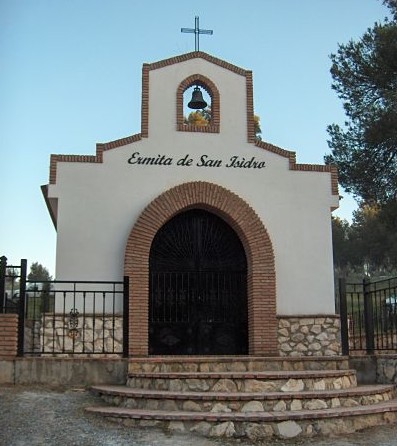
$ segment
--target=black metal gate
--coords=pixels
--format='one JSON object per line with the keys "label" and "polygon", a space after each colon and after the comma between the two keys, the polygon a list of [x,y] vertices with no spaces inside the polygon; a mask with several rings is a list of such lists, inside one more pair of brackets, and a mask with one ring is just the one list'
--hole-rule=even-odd
{"label": "black metal gate", "polygon": [[342,350],[343,354],[374,354],[374,352],[395,353],[397,349],[397,276],[392,278],[370,281],[367,277],[360,283],[347,283],[345,279],[339,279],[339,308],[341,319],[341,330]]}
{"label": "black metal gate", "polygon": [[153,242],[150,255],[149,349],[150,354],[197,355],[246,354],[248,349],[247,323],[246,260],[244,249],[238,237],[231,227],[220,218],[209,212],[202,210],[191,210],[176,216],[160,229]]}

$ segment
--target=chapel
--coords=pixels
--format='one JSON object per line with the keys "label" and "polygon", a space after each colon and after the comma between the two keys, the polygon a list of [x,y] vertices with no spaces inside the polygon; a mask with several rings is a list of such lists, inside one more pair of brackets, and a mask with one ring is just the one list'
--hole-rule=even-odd
{"label": "chapel", "polygon": [[[331,212],[339,205],[337,170],[332,166],[298,163],[294,152],[257,139],[255,134],[253,76],[251,71],[201,51],[196,51],[142,65],[141,133],[98,144],[94,155],[51,155],[49,184],[42,188],[57,233],[56,280],[121,280],[125,276],[129,277],[129,356],[182,355],[335,356],[340,354],[340,343],[338,339],[339,316],[335,314],[331,223]],[[200,115],[201,121],[187,119],[192,110]]]}

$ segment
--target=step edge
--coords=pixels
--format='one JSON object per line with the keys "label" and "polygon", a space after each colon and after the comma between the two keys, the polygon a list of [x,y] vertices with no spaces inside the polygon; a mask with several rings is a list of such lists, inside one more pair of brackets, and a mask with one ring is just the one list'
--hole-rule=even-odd
{"label": "step edge", "polygon": [[105,395],[125,397],[156,399],[171,399],[186,400],[190,399],[199,400],[209,400],[213,399],[218,400],[254,400],[258,399],[263,400],[290,399],[290,398],[299,399],[328,398],[358,396],[368,396],[382,393],[393,392],[396,387],[392,384],[386,384],[382,385],[374,385],[360,386],[343,389],[305,390],[294,392],[283,392],[279,391],[269,392],[196,392],[156,390],[133,388],[125,386],[92,386],[89,390]]}
{"label": "step edge", "polygon": [[301,378],[319,378],[330,377],[351,376],[356,375],[356,369],[345,369],[343,370],[316,370],[312,371],[307,370],[301,371],[265,371],[257,372],[253,371],[241,372],[129,372],[127,375],[128,378],[138,378],[179,379],[183,378],[190,379],[220,379],[224,378],[243,379],[252,379],[261,378],[272,379]]}
{"label": "step edge", "polygon": [[165,363],[182,362],[191,363],[231,361],[235,362],[237,360],[245,362],[253,361],[254,362],[265,361],[272,362],[270,361],[279,362],[285,361],[290,362],[300,362],[298,361],[307,362],[312,361],[316,362],[325,361],[336,361],[341,362],[349,359],[349,356],[337,355],[339,356],[302,356],[298,357],[282,356],[254,356],[242,355],[218,356],[214,355],[206,356],[190,356],[177,355],[173,356],[133,357],[128,359],[128,363]]}
{"label": "step edge", "polygon": [[110,406],[94,406],[86,407],[85,411],[109,417],[124,418],[147,419],[165,421],[175,420],[192,421],[232,421],[243,422],[252,421],[273,422],[291,420],[324,419],[331,418],[366,415],[371,415],[390,412],[397,412],[397,401],[394,400],[391,404],[390,402],[351,408],[330,408],[326,409],[276,412],[215,412],[187,412],[177,411],[173,412],[154,410],[145,410],[122,408]]}

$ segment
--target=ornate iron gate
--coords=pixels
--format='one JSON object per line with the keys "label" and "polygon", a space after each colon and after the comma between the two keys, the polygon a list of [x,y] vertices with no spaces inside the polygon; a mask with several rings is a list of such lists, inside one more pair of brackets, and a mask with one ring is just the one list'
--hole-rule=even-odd
{"label": "ornate iron gate", "polygon": [[374,354],[374,352],[382,352],[393,353],[397,351],[397,277],[389,277],[391,278],[371,281],[365,277],[361,283],[347,283],[345,279],[339,279],[339,309],[341,320],[342,353],[346,355],[355,353],[362,354]]}
{"label": "ornate iron gate", "polygon": [[180,354],[185,355],[205,354],[209,355],[222,354],[246,354],[248,349],[247,324],[246,259],[244,249],[238,237],[229,225],[220,218],[204,210],[191,210],[176,216],[161,228],[153,241],[150,257],[149,354]]}

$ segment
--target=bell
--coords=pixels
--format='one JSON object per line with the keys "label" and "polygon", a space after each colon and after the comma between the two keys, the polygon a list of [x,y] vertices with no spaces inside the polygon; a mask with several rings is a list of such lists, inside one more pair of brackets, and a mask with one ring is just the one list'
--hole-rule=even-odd
{"label": "bell", "polygon": [[188,107],[192,109],[203,109],[208,106],[207,105],[207,104],[203,98],[202,93],[199,87],[197,86],[196,86],[193,91],[191,100],[188,104]]}

